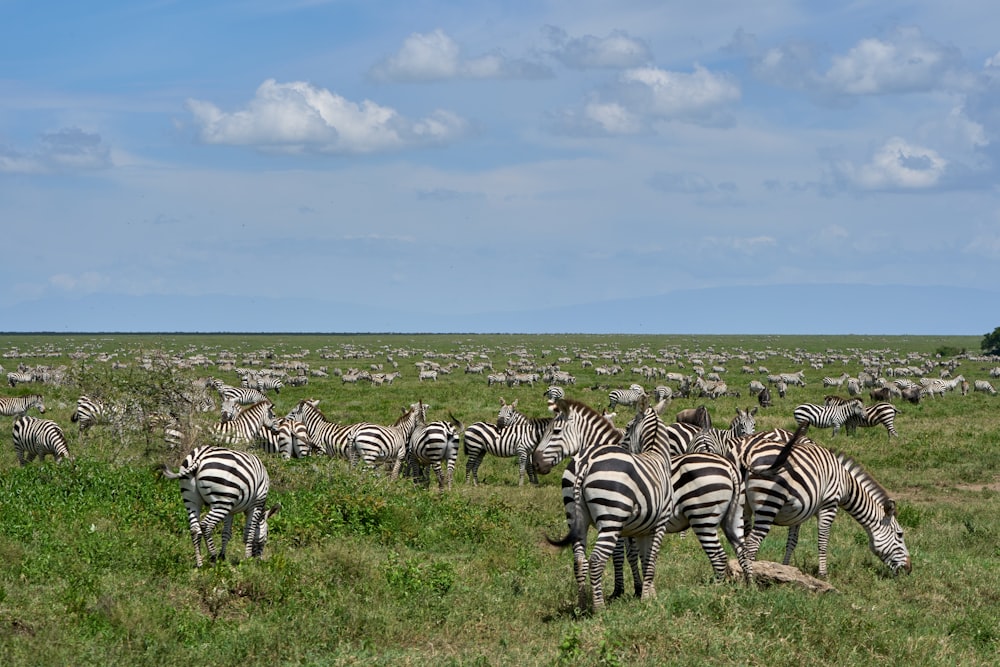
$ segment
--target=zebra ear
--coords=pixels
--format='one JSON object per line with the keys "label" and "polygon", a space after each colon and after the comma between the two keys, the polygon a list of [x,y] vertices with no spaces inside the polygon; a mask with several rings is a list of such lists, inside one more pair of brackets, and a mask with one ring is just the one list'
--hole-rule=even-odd
{"label": "zebra ear", "polygon": [[891,516],[893,517],[897,516],[897,506],[894,500],[890,499],[886,499],[883,503],[883,507],[885,511],[887,516]]}

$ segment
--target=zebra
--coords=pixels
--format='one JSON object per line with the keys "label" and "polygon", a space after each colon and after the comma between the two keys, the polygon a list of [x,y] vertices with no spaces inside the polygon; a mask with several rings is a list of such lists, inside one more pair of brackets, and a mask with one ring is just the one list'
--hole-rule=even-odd
{"label": "zebra", "polygon": [[396,421],[392,426],[386,426],[368,423],[359,424],[352,434],[352,450],[351,458],[353,465],[362,460],[368,468],[373,468],[377,462],[392,463],[390,479],[394,479],[398,476],[407,451],[406,445],[415,429],[424,422],[427,408],[421,401],[410,406]]}
{"label": "zebra", "polygon": [[890,438],[899,435],[894,426],[894,418],[896,414],[900,412],[897,408],[890,403],[886,402],[882,402],[864,407],[864,412],[862,417],[851,417],[845,424],[848,434],[853,434],[856,430],[858,426],[865,427],[873,427],[879,425],[883,425],[886,429]]}
{"label": "zebra", "polygon": [[973,384],[973,391],[987,393],[991,395],[996,395],[997,391],[989,381],[985,380],[975,380]]}
{"label": "zebra", "polygon": [[[279,504],[266,508],[270,484],[270,478],[261,460],[255,454],[209,445],[203,445],[191,451],[183,461],[178,472],[174,473],[164,464],[160,470],[166,478],[179,480],[182,498],[187,511],[197,568],[203,565],[200,542],[204,538],[211,561],[225,560],[227,547],[232,535],[232,522],[236,513],[245,513],[244,540],[246,558],[261,557],[268,538],[268,519],[281,508]],[[224,522],[221,548],[217,553],[212,533],[220,521]],[[207,505],[209,510],[203,520],[200,516],[202,508]]]}
{"label": "zebra", "polygon": [[268,454],[278,454],[285,460],[308,456],[314,451],[324,451],[323,449],[315,445],[311,438],[309,430],[303,422],[286,417],[275,418],[272,425],[260,429],[255,442]]}
{"label": "zebra", "polygon": [[[494,423],[478,421],[471,424],[463,431],[463,451],[466,457],[466,483],[471,479],[474,485],[478,486],[478,470],[486,453],[490,453],[496,456],[502,456],[499,443],[500,437],[499,430]],[[534,476],[534,469],[529,467],[529,474]],[[538,478],[531,478],[532,483],[536,483]]]}
{"label": "zebra", "polygon": [[[542,434],[551,422],[551,418],[529,418],[517,410],[518,398],[508,404],[502,397],[497,419],[498,438],[496,455],[503,457],[518,456],[519,468],[519,486],[523,486],[525,474],[533,485],[538,485],[537,476],[530,461],[531,453],[537,445]],[[473,469],[478,469],[478,464],[482,458],[483,452]]]}
{"label": "zebra", "polygon": [[458,452],[459,434],[463,429],[462,423],[449,414],[450,419],[434,421],[419,426],[411,433],[408,449],[408,455],[412,467],[418,470],[429,465],[435,472],[439,487],[439,492],[446,488],[451,489]]}
{"label": "zebra", "polygon": [[[162,435],[165,445],[170,449],[175,449],[181,446],[185,441],[185,434],[180,420],[170,414],[160,413],[153,413],[148,416],[145,421],[145,427],[150,432],[158,432]],[[198,425],[194,425],[194,429],[199,429]]]}
{"label": "zebra", "polygon": [[7,416],[20,416],[25,414],[32,408],[37,409],[41,414],[45,414],[45,407],[43,397],[37,394],[6,397],[0,397],[0,415]]}
{"label": "zebra", "polygon": [[827,428],[832,427],[834,437],[838,434],[841,426],[851,419],[860,420],[864,418],[864,406],[862,400],[856,398],[841,404],[835,405],[799,404],[794,410],[794,417],[797,424],[808,423],[817,428]]}
{"label": "zebra", "polygon": [[19,464],[23,466],[38,456],[40,461],[44,461],[45,456],[51,454],[57,463],[70,456],[65,435],[60,426],[53,420],[36,418],[23,414],[14,421],[13,428],[13,443]]}
{"label": "zebra", "polygon": [[737,442],[745,436],[752,435],[755,431],[756,424],[755,419],[757,408],[742,410],[737,407],[737,413],[731,422],[729,429],[718,429],[710,427],[703,427],[688,444],[687,452],[709,452],[724,456],[729,452],[733,450]]}
{"label": "zebra", "polygon": [[264,400],[249,406],[230,420],[217,422],[213,428],[213,432],[217,439],[226,444],[249,444],[254,442],[263,428],[272,426],[275,420],[272,403],[268,400]]}
{"label": "zebra", "polygon": [[633,384],[627,389],[614,389],[609,394],[609,400],[608,411],[613,410],[618,405],[632,406],[636,404],[641,397],[647,395],[644,389],[641,385]]}
{"label": "zebra", "polygon": [[[839,507],[843,507],[868,533],[870,549],[895,573],[902,571],[910,573],[912,565],[897,516],[896,504],[882,487],[852,458],[829,450],[802,436],[809,425],[803,422],[794,435],[777,429],[759,438],[751,437],[752,443],[741,455],[748,473],[746,484],[747,507],[753,512],[754,523],[745,540],[750,561],[755,561],[761,543],[773,524],[789,527],[783,563],[787,565],[797,544],[800,525],[815,515],[818,520],[818,575],[825,578],[828,572],[827,557],[830,529]],[[788,456],[785,465],[775,465],[782,456]]]}
{"label": "zebra", "polygon": [[565,397],[565,391],[563,387],[555,385],[552,385],[547,388],[543,395],[550,401],[556,401],[560,399]]}
{"label": "zebra", "polygon": [[953,379],[933,378],[920,378],[921,392],[921,396],[930,395],[933,399],[938,395],[944,396],[947,391],[953,390],[964,382],[966,378],[960,375]]}
{"label": "zebra", "polygon": [[319,399],[302,399],[286,416],[290,419],[301,421],[306,427],[314,445],[325,451],[326,455],[333,458],[350,459],[351,455],[353,432],[357,425],[353,424],[344,425],[328,421],[318,407]]}
{"label": "zebra", "polygon": [[91,426],[108,422],[110,415],[109,407],[105,401],[85,395],[81,395],[77,400],[76,407],[70,418],[72,422],[77,423],[80,432],[84,434]]}
{"label": "zebra", "polygon": [[839,387],[843,385],[844,381],[848,380],[850,377],[849,373],[845,372],[838,378],[829,377],[829,376],[823,378],[822,384],[824,388],[831,387]]}
{"label": "zebra", "polygon": [[25,371],[12,371],[7,373],[7,379],[9,386],[13,388],[20,383],[31,383],[40,381],[39,374],[35,372]]}
{"label": "zebra", "polygon": [[[603,581],[604,567],[621,537],[635,538],[643,565],[641,598],[655,597],[654,577],[657,557],[663,537],[674,508],[670,454],[660,443],[636,455],[622,447],[622,435],[601,414],[582,403],[563,398],[552,405],[555,416],[544,433],[533,458],[540,459],[539,452],[544,450],[554,437],[573,443],[587,444],[587,450],[581,451],[575,471],[576,477],[573,487],[573,503],[567,509],[568,534],[562,539],[547,538],[552,545],[562,547],[574,545],[576,577],[581,606],[585,606],[587,578],[590,584],[592,609],[596,612],[604,608]],[[591,522],[597,527],[598,535],[589,559],[581,557]]]}
{"label": "zebra", "polygon": [[282,380],[277,377],[266,375],[260,375],[254,374],[253,376],[247,375],[241,376],[241,387],[246,388],[255,389],[261,392],[265,392],[269,390],[274,390],[276,394],[280,394],[280,390],[284,387]]}
{"label": "zebra", "polygon": [[214,388],[219,394],[221,400],[235,402],[241,405],[250,405],[264,401],[269,401],[266,395],[258,389],[247,387],[236,387],[226,384],[221,380],[214,378],[209,378],[206,382],[206,387]]}

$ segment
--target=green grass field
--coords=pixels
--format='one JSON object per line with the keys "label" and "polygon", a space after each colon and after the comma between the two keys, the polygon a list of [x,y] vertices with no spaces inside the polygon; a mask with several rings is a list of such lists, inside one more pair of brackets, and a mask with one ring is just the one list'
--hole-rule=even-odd
{"label": "green grass field", "polygon": [[[719,427],[756,400],[747,393],[746,363],[778,373],[805,370],[806,383],[758,414],[757,430],[795,427],[791,412],[798,403],[823,401],[823,376],[858,375],[864,359],[879,358],[891,367],[928,363],[931,376],[962,350],[957,369],[971,384],[1000,363],[980,359],[977,337],[778,336],[224,335],[110,335],[0,335],[0,366],[64,367],[67,384],[3,386],[2,396],[43,393],[49,417],[65,428],[73,461],[17,464],[11,440],[12,417],[0,417],[0,664],[5,665],[582,665],[994,665],[1000,645],[1000,396],[956,392],[915,405],[897,402],[899,439],[889,440],[883,428],[860,429],[855,436],[812,430],[812,439],[853,456],[896,498],[913,563],[912,575],[893,577],[868,548],[866,533],[843,511],[833,526],[828,580],[839,592],[821,595],[787,586],[754,589],[735,582],[717,583],[694,535],[667,537],[658,562],[656,599],[618,599],[599,615],[578,614],[571,552],[553,549],[544,537],[565,534],[558,468],[537,486],[518,487],[515,460],[486,458],[477,487],[465,483],[465,456],[460,454],[454,489],[445,492],[349,468],[345,461],[316,457],[286,461],[265,455],[274,499],[281,503],[263,560],[243,560],[238,525],[228,562],[197,569],[178,487],[154,472],[159,463],[176,467],[185,454],[149,434],[117,424],[96,426],[81,436],[69,418],[81,392],[152,402],[175,382],[212,375],[238,385],[237,373],[217,367],[219,359],[263,366],[295,363],[330,373],[271,397],[282,416],[302,398],[315,397],[330,421],[392,423],[402,408],[419,399],[431,405],[429,418],[494,421],[502,396],[530,416],[546,416],[543,380],[532,386],[488,386],[485,375],[465,374],[466,358],[489,359],[498,373],[515,362],[544,367],[554,362],[577,378],[566,394],[601,410],[610,389],[638,382],[650,391],[658,383],[631,372],[644,364],[690,374],[693,358],[725,367],[722,377],[741,397],[675,399],[666,414],[705,402]],[[403,374],[392,385],[344,384],[333,370],[393,365]],[[805,525],[792,563],[810,575],[817,571],[815,520]],[[775,527],[760,550],[762,560],[781,560],[786,529]],[[458,366],[435,382],[416,379],[419,360]],[[595,368],[616,363],[623,369],[617,376],[598,375]],[[166,366],[145,372],[141,359],[167,359]],[[181,369],[181,361],[203,358],[212,363]],[[633,412],[620,407],[616,423],[624,426]],[[207,428],[219,415],[211,413],[196,417]]]}

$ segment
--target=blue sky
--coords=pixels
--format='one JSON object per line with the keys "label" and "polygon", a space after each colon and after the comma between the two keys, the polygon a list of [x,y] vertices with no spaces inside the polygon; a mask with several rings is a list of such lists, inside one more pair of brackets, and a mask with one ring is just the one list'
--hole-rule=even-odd
{"label": "blue sky", "polygon": [[[808,298],[809,286],[849,286],[852,300],[864,287],[945,288],[968,298],[969,315],[937,319],[934,305],[916,298],[895,323],[858,321],[851,303],[810,308],[806,327],[816,333],[985,333],[982,314],[1000,303],[1000,5],[990,0],[837,2],[483,2],[306,0],[283,2],[0,2],[0,209],[5,241],[0,273],[0,330],[122,328],[107,313],[135,312],[128,329],[161,328],[137,303],[171,308],[172,330],[301,330],[362,331],[373,327],[408,330],[407,312],[442,318],[504,317],[507,331],[529,331],[531,314],[557,308],[703,292],[716,300],[704,307],[723,311],[725,287],[784,287]],[[753,329],[735,320],[726,334]],[[371,308],[389,319],[365,320]]]}

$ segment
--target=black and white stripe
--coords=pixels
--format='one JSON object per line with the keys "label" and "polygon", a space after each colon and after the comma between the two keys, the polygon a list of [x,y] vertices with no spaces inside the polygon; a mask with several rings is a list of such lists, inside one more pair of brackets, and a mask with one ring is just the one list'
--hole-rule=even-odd
{"label": "black and white stripe", "polygon": [[53,420],[36,418],[26,415],[22,415],[13,422],[13,443],[19,464],[23,466],[28,462],[33,461],[36,456],[43,462],[46,455],[52,455],[57,463],[70,456],[65,435],[59,425]]}
{"label": "black and white stripe", "polygon": [[312,442],[329,456],[334,458],[351,459],[353,446],[352,436],[357,424],[340,424],[328,421],[318,407],[319,399],[303,399],[287,414],[288,418],[297,420],[305,424]]}
{"label": "black and white stripe", "polygon": [[729,429],[718,429],[707,426],[698,432],[688,445],[687,452],[708,452],[723,456],[729,456],[729,454],[743,437],[754,433],[756,424],[755,419],[757,408],[744,410],[737,408],[737,413],[731,422]]}
{"label": "black and white stripe", "polygon": [[77,424],[80,432],[85,432],[94,425],[100,424],[108,422],[110,415],[110,411],[105,401],[85,395],[81,395],[77,400],[76,406],[71,416],[71,421]]}
{"label": "black and white stripe", "polygon": [[32,408],[36,408],[40,413],[45,414],[45,408],[43,396],[36,394],[21,396],[0,397],[0,415],[9,416],[20,416],[25,414]]}
{"label": "black and white stripe", "polygon": [[[174,473],[164,465],[162,471],[165,477],[179,480],[182,498],[187,511],[192,541],[195,549],[196,566],[201,567],[203,563],[199,541],[204,537],[211,560],[225,560],[226,549],[232,534],[232,524],[235,514],[243,513],[246,519],[244,528],[245,558],[261,557],[268,538],[268,519],[279,509],[280,504],[266,509],[270,478],[261,460],[255,454],[207,445],[195,449],[184,459],[178,472]],[[220,551],[216,552],[212,533],[221,520],[223,524],[223,534]],[[206,506],[210,509],[202,520],[201,511]]]}
{"label": "black and white stripe", "polygon": [[302,458],[308,456],[314,451],[323,451],[322,449],[314,445],[307,427],[303,422],[285,417],[275,418],[272,425],[261,428],[258,434],[256,442],[266,453],[279,455],[286,460],[293,458]]}
{"label": "black and white stripe", "polygon": [[[761,543],[773,525],[789,526],[789,530],[783,562],[788,565],[796,545],[801,524],[815,516],[818,521],[818,575],[824,578],[828,573],[827,557],[831,526],[839,508],[843,507],[868,533],[870,549],[894,572],[911,570],[911,561],[896,514],[896,505],[885,490],[856,462],[848,456],[832,452],[802,436],[807,426],[802,424],[795,434],[777,430],[748,438],[742,458],[749,473],[746,484],[747,505],[754,515],[754,523],[746,538],[746,545],[750,559],[755,560]],[[785,455],[788,461],[778,464]]]}
{"label": "black and white stripe", "polygon": [[[531,418],[517,410],[518,398],[508,404],[501,397],[501,405],[497,419],[498,438],[496,455],[502,457],[518,456],[519,470],[519,486],[523,485],[526,474],[531,483],[537,485],[537,475],[531,462],[531,455],[551,421],[551,417]],[[474,467],[478,470],[478,462]]]}
{"label": "black and white stripe", "polygon": [[213,426],[213,432],[217,439],[226,444],[250,444],[255,442],[263,428],[271,426],[275,420],[272,403],[268,400],[263,400],[248,407],[228,421],[221,421]]}
{"label": "black and white stripe", "polygon": [[223,402],[234,402],[240,405],[252,405],[264,401],[269,401],[268,397],[261,391],[257,389],[249,387],[234,387],[216,378],[209,378],[206,382],[206,387],[214,388],[219,394],[220,398]]}
{"label": "black and white stripe", "polygon": [[[553,404],[555,417],[541,439],[535,459],[553,438],[565,440],[580,452],[575,468],[574,501],[567,510],[568,534],[560,540],[548,540],[555,546],[574,546],[576,575],[581,605],[585,605],[588,578],[591,591],[590,600],[595,612],[604,607],[603,576],[605,566],[620,538],[636,538],[643,567],[641,595],[652,598],[655,594],[654,580],[657,555],[674,506],[670,456],[662,443],[637,455],[622,447],[622,435],[601,414],[581,403],[564,399]],[[581,544],[585,548],[588,526],[596,525],[598,535],[589,559],[582,558]]]}
{"label": "black and white stripe", "polygon": [[894,419],[896,414],[900,412],[897,408],[890,403],[886,402],[881,402],[864,407],[864,415],[860,418],[850,418],[845,424],[846,429],[849,434],[855,432],[857,427],[872,427],[880,425],[885,427],[890,438],[899,435],[894,426]]}
{"label": "black and white stripe", "polygon": [[632,384],[628,389],[615,389],[609,392],[609,400],[608,411],[613,410],[618,405],[633,406],[637,404],[641,397],[646,396],[646,392],[642,386],[637,384]]}
{"label": "black and white stripe", "polygon": [[352,464],[362,460],[367,467],[374,468],[378,463],[391,464],[390,478],[394,479],[398,476],[406,455],[408,441],[414,430],[420,425],[424,423],[427,406],[420,402],[410,406],[392,426],[367,423],[359,424],[353,432],[352,439],[353,447]]}
{"label": "black and white stripe", "polygon": [[42,381],[40,377],[37,373],[28,371],[12,371],[7,373],[7,380],[10,387],[14,387],[18,384],[27,383],[38,382]]}
{"label": "black and white stripe", "polygon": [[471,480],[475,486],[479,484],[478,470],[487,453],[501,457],[499,445],[500,435],[495,423],[478,421],[471,424],[465,428],[463,435],[463,451],[466,457],[466,482]]}
{"label": "black and white stripe", "polygon": [[807,424],[819,428],[833,428],[833,436],[837,435],[841,427],[850,420],[864,420],[864,406],[861,399],[851,399],[846,402],[833,405],[801,404],[794,409],[794,419],[798,425]]}
{"label": "black and white stripe", "polygon": [[408,455],[410,465],[417,470],[425,470],[428,466],[435,471],[440,491],[446,488],[451,489],[459,446],[459,434],[464,430],[461,423],[451,415],[449,420],[439,420],[420,425],[411,433]]}

